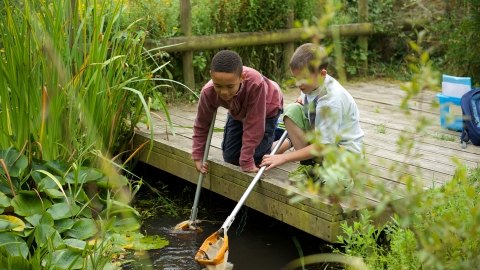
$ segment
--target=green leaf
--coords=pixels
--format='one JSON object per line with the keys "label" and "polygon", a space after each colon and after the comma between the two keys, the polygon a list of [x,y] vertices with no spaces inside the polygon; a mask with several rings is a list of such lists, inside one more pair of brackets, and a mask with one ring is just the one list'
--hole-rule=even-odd
{"label": "green leaf", "polygon": [[128,184],[128,180],[126,177],[122,176],[115,177],[115,179],[113,180],[106,176],[104,176],[95,181],[97,185],[97,186],[101,188],[107,189],[108,188],[109,189],[117,187],[121,187],[126,185]]}
{"label": "green leaf", "polygon": [[1,207],[5,208],[10,206],[11,204],[10,198],[6,196],[3,192],[0,192],[0,207]]}
{"label": "green leaf", "polygon": [[49,262],[51,266],[55,267],[58,269],[81,269],[83,265],[83,258],[81,253],[73,250],[67,249],[63,249],[52,252],[52,253],[47,255],[42,261],[42,266],[46,266]]}
{"label": "green leaf", "polygon": [[75,238],[82,240],[86,239],[95,235],[98,231],[97,225],[95,221],[91,219],[83,219],[76,221],[72,228],[64,232],[65,235],[70,237]]}
{"label": "green leaf", "polygon": [[39,223],[40,225],[40,221],[43,215],[37,214],[36,214],[29,216],[25,217],[25,221],[26,220],[34,226],[34,227],[38,225]]}
{"label": "green leaf", "polygon": [[76,194],[71,194],[70,190],[66,190],[66,192],[64,193],[68,194],[66,195],[73,198],[75,195],[75,201],[81,202],[85,202],[89,201],[89,197],[88,196],[85,192],[85,188],[83,188],[78,191],[74,193]]}
{"label": "green leaf", "polygon": [[37,184],[43,179],[44,175],[39,172],[37,172],[37,170],[41,170],[48,171],[48,168],[46,167],[44,162],[40,162],[39,160],[33,159],[31,163],[32,167],[31,171],[32,169],[31,175],[34,180]]}
{"label": "green leaf", "polygon": [[10,256],[8,257],[0,257],[0,269],[17,270],[33,270],[32,264],[25,258],[24,258],[20,256]]}
{"label": "green leaf", "polygon": [[[106,270],[117,270],[118,268],[118,267],[113,265],[112,262],[109,261],[108,258],[103,258],[103,259],[99,264],[99,261],[87,260],[86,262],[86,266],[85,270],[95,270],[99,269]],[[101,266],[97,265],[100,264],[101,264]]]}
{"label": "green leaf", "polygon": [[55,247],[57,247],[62,241],[60,235],[56,229],[49,225],[40,224],[35,227],[35,240],[38,246],[42,247],[50,243]]}
{"label": "green leaf", "polygon": [[71,166],[72,165],[63,160],[54,160],[45,164],[45,166],[56,174],[63,177]]}
{"label": "green leaf", "polygon": [[[9,184],[5,184],[2,182],[0,182],[0,192],[1,192],[8,195],[13,195],[12,192],[11,188],[10,188]],[[18,186],[15,184],[19,182],[18,181],[14,181],[16,182],[13,182],[14,186]]]}
{"label": "green leaf", "polygon": [[[97,180],[103,176],[103,173],[102,173],[95,169],[89,168],[82,168],[78,174],[77,183],[81,184]],[[75,183],[75,173],[76,172],[72,171],[67,174],[66,178],[66,182],[71,184]]]}
{"label": "green leaf", "polygon": [[57,189],[44,189],[45,194],[50,198],[53,199],[63,198],[64,196],[62,192]]}
{"label": "green leaf", "polygon": [[466,188],[465,186],[465,191],[467,196],[469,197],[467,198],[473,199],[476,195],[477,197],[477,192],[475,190],[472,186],[467,186]]}
{"label": "green leaf", "polygon": [[93,213],[91,209],[92,208],[83,208],[78,214],[79,217],[90,218],[92,218]]}
{"label": "green leaf", "polygon": [[87,244],[86,242],[81,240],[75,239],[65,239],[64,242],[67,246],[68,248],[76,251],[80,251],[84,250]]}
{"label": "green leaf", "polygon": [[23,231],[25,227],[25,223],[20,219],[14,216],[8,215],[0,215],[0,232],[15,231]]}
{"label": "green leaf", "polygon": [[[0,159],[4,159],[10,177],[19,177],[26,168],[28,165],[28,158],[26,157],[13,147],[11,147],[6,150],[0,150]],[[5,174],[5,172],[3,166],[0,166],[0,174]]]}
{"label": "green leaf", "polygon": [[36,214],[42,214],[51,206],[51,202],[45,199],[41,200],[36,196],[29,196],[20,192],[15,198],[11,200],[11,203],[14,208],[16,214],[22,216],[30,216]]}
{"label": "green leaf", "polygon": [[130,217],[128,218],[117,218],[116,223],[115,221],[114,227],[117,232],[129,232],[139,230],[141,226],[138,219],[135,217]]}
{"label": "green leaf", "polygon": [[54,225],[54,221],[52,215],[50,213],[46,212],[46,214],[45,212],[39,222],[39,224],[52,226]]}
{"label": "green leaf", "polygon": [[125,212],[131,212],[132,214],[133,215],[139,217],[140,215],[140,214],[136,209],[129,205],[118,201],[117,200],[113,200],[112,202],[115,206],[115,209],[112,209],[112,213],[114,211]]}
{"label": "green leaf", "polygon": [[53,179],[49,176],[44,177],[39,183],[38,186],[38,190],[43,191],[45,190],[43,189],[52,189],[56,188],[57,189],[59,188],[57,182],[63,185],[65,184],[65,179],[61,177],[53,175],[52,175],[55,179],[55,180]]}
{"label": "green leaf", "polygon": [[147,236],[139,239],[135,239],[133,246],[131,249],[136,250],[146,250],[159,249],[168,245],[169,241],[164,238],[155,235],[151,236]]}
{"label": "green leaf", "polygon": [[79,205],[71,204],[70,206],[66,203],[57,203],[48,208],[47,212],[51,214],[53,219],[53,220],[57,220],[66,218],[71,217],[77,215],[77,214],[80,209]]}
{"label": "green leaf", "polygon": [[72,228],[77,219],[66,218],[68,219],[55,220],[54,223],[54,228],[56,228],[59,233],[62,233],[67,230]]}
{"label": "green leaf", "polygon": [[27,245],[24,240],[20,237],[12,233],[8,232],[0,232],[0,246],[3,246],[4,250],[2,251],[6,253],[5,256],[21,256],[24,258],[26,258],[28,254],[28,249]]}
{"label": "green leaf", "polygon": [[136,237],[140,238],[145,237],[141,234],[140,233],[141,237],[136,234],[125,233],[127,234],[113,233],[115,234],[111,235],[111,238],[114,239],[114,243],[125,248],[131,247],[133,245],[135,238]]}

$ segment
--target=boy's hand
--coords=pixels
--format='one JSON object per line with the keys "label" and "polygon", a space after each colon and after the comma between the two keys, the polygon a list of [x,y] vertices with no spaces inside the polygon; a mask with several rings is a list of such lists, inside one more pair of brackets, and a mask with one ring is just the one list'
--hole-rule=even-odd
{"label": "boy's hand", "polygon": [[202,160],[194,160],[196,169],[198,172],[204,174],[204,175],[208,173],[208,162],[206,162],[202,164]]}
{"label": "boy's hand", "polygon": [[280,154],[278,155],[264,155],[262,161],[263,162],[259,165],[260,167],[267,166],[266,170],[269,170],[277,166],[283,165],[286,161],[284,157],[284,155]]}
{"label": "boy's hand", "polygon": [[296,103],[298,103],[302,105],[303,105],[303,102],[301,96],[297,98],[299,99],[296,100]]}
{"label": "boy's hand", "polygon": [[256,167],[253,169],[246,172],[253,173],[257,173],[259,170],[260,169]]}

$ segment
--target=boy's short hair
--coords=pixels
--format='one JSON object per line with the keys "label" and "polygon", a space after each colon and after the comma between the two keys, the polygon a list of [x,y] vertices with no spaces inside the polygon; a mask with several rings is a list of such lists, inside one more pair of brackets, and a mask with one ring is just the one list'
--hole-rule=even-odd
{"label": "boy's short hair", "polygon": [[297,48],[294,53],[290,61],[289,66],[292,70],[302,70],[307,67],[311,73],[317,73],[324,69],[326,70],[328,66],[328,57],[325,49],[323,46],[311,43],[306,43]]}
{"label": "boy's short hair", "polygon": [[217,72],[232,73],[236,74],[240,77],[242,76],[243,68],[243,63],[241,58],[238,53],[230,50],[221,50],[212,58],[210,70],[213,72]]}

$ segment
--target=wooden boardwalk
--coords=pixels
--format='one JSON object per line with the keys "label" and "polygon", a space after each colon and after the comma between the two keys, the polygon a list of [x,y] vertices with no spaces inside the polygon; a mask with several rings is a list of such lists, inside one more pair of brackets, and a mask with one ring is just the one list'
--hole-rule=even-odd
{"label": "wooden boardwalk", "polygon": [[[459,132],[442,129],[439,125],[439,109],[432,109],[430,105],[436,94],[432,92],[423,93],[423,97],[411,101],[409,105],[412,110],[410,119],[398,110],[404,93],[397,84],[378,81],[346,84],[345,86],[355,99],[360,110],[361,126],[365,133],[364,143],[366,147],[368,162],[375,171],[367,176],[369,180],[362,186],[356,184],[348,201],[332,204],[328,199],[301,192],[290,185],[287,176],[288,171],[293,170],[299,164],[286,164],[270,171],[259,182],[247,200],[245,205],[325,240],[332,242],[336,241],[336,236],[341,233],[340,225],[343,221],[352,222],[359,219],[359,211],[373,207],[379,202],[378,184],[387,191],[392,200],[400,200],[406,185],[398,179],[398,168],[405,168],[414,176],[422,175],[424,189],[436,187],[452,179],[456,167],[451,158],[458,157],[466,166],[475,167],[480,161],[480,148],[469,144],[467,149],[462,149],[459,140]],[[191,127],[196,113],[196,105],[178,105],[170,105],[168,110],[175,127],[175,137],[163,120],[154,117],[152,125],[154,129],[155,139],[153,151],[147,161],[147,151],[144,150],[138,154],[140,160],[193,183],[197,183],[198,175],[191,159],[192,131]],[[238,201],[255,175],[241,172],[240,168],[223,162],[220,147],[223,133],[218,132],[213,135],[209,158],[210,172],[204,180],[203,187],[233,200]],[[415,137],[414,157],[399,153],[396,141],[402,130],[412,130],[412,125],[419,113],[427,117],[435,123],[428,128],[428,135]],[[134,148],[149,140],[149,131],[141,124],[134,140]],[[220,108],[214,127],[223,128],[226,117],[226,109]],[[287,195],[287,189],[304,196],[308,199],[292,204],[288,204],[292,195]],[[298,91],[290,90],[284,93],[285,105],[295,101],[298,96]],[[389,218],[388,210],[383,216],[377,218],[377,222],[383,222]],[[165,119],[163,112],[154,112]],[[454,142],[439,138],[454,138]]]}

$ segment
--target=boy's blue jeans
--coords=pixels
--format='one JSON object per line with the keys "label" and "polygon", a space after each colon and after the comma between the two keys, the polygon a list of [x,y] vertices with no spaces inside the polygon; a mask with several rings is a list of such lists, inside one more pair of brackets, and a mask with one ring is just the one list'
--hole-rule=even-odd
{"label": "boy's blue jeans", "polygon": [[[222,143],[223,157],[224,161],[235,165],[239,165],[240,153],[242,145],[243,129],[243,122],[233,119],[229,113],[227,113],[227,118],[224,130],[224,137]],[[254,159],[256,165],[260,164],[264,155],[270,154],[271,147],[275,139],[275,131],[277,124],[277,120],[283,111],[279,109],[277,115],[273,117],[265,119],[265,132],[262,140],[255,150]]]}

